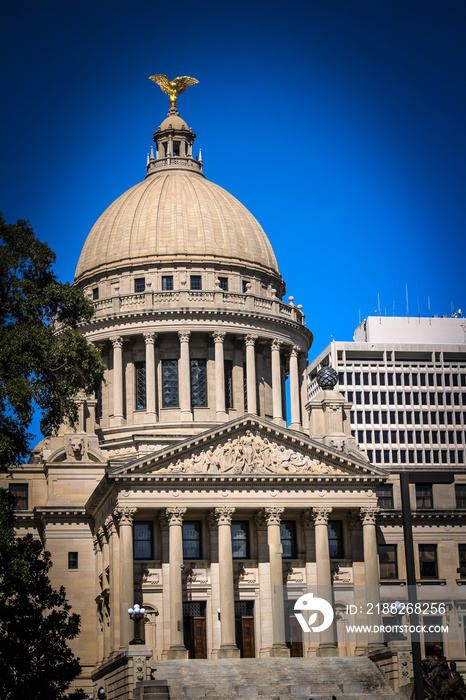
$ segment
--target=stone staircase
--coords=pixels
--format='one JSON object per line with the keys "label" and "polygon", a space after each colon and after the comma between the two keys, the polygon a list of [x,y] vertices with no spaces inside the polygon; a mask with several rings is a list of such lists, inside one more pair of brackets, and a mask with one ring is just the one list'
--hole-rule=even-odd
{"label": "stone staircase", "polygon": [[366,657],[295,658],[192,660],[161,661],[152,663],[152,681],[138,684],[133,697],[138,700],[180,700],[204,698],[208,700],[233,700],[238,698],[262,700],[330,700],[379,700],[406,700],[405,696],[395,693],[375,664]]}

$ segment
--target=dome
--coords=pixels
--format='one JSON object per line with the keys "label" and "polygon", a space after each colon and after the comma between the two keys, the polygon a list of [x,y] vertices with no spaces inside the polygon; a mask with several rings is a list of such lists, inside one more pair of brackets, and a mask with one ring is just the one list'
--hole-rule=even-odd
{"label": "dome", "polygon": [[155,172],[120,196],[100,217],[89,234],[80,256],[76,271],[76,281],[80,282],[105,272],[164,263],[187,263],[234,264],[280,278],[277,262],[268,238],[255,218],[236,198],[220,187],[204,178],[201,173],[168,167],[164,172]]}

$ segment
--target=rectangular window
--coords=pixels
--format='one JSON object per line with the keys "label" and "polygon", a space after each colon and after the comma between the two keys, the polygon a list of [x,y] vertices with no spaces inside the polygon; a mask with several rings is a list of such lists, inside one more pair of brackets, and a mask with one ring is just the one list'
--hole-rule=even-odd
{"label": "rectangular window", "polygon": [[148,521],[147,522],[135,521],[133,525],[133,537],[134,559],[152,559],[152,522]]}
{"label": "rectangular window", "polygon": [[226,291],[228,291],[228,278],[226,277],[219,277],[218,279],[219,285],[221,290]]}
{"label": "rectangular window", "polygon": [[99,299],[99,291],[98,286],[97,288],[93,288],[92,293],[92,297],[94,301]]}
{"label": "rectangular window", "polygon": [[378,546],[379,554],[380,578],[383,579],[398,579],[397,558],[397,544],[386,544]]}
{"label": "rectangular window", "polygon": [[68,569],[71,570],[77,570],[78,568],[78,552],[68,552]]}
{"label": "rectangular window", "polygon": [[28,510],[28,484],[22,483],[10,483],[9,486],[9,492],[14,495],[16,499],[16,503],[15,508],[19,510]]}
{"label": "rectangular window", "polygon": [[459,565],[460,569],[464,569],[464,571],[457,572],[459,573],[459,578],[464,579],[466,579],[466,544],[462,543],[458,544],[459,560]]}
{"label": "rectangular window", "polygon": [[191,359],[190,363],[191,373],[191,407],[203,407],[207,406],[207,386],[206,363],[206,359]]}
{"label": "rectangular window", "polygon": [[419,554],[420,574],[420,579],[429,578],[438,579],[437,558],[437,545],[433,544],[419,544],[418,547]]}
{"label": "rectangular window", "polygon": [[200,521],[184,521],[182,526],[183,538],[183,559],[201,559],[201,541],[202,525]]}
{"label": "rectangular window", "polygon": [[141,293],[145,291],[145,278],[136,278],[134,281],[134,289],[135,293]]}
{"label": "rectangular window", "polygon": [[249,558],[249,523],[246,521],[233,521],[231,524],[232,550],[232,554],[233,558]]}
{"label": "rectangular window", "polygon": [[227,409],[233,408],[233,360],[225,360],[224,363],[225,392],[225,405]]}
{"label": "rectangular window", "polygon": [[426,657],[431,656],[443,656],[443,637],[441,631],[435,631],[435,628],[439,628],[444,622],[441,616],[424,616],[420,622],[424,624],[428,629],[424,632],[424,639],[425,653]]}
{"label": "rectangular window", "polygon": [[165,291],[170,291],[174,289],[173,276],[162,276],[162,290]]}
{"label": "rectangular window", "polygon": [[376,488],[376,493],[378,500],[378,506],[384,508],[394,508],[393,499],[393,484],[385,484]]}
{"label": "rectangular window", "polygon": [[455,484],[455,488],[456,506],[458,508],[466,508],[466,483],[458,483],[460,484]]}
{"label": "rectangular window", "polygon": [[242,290],[243,294],[247,293],[249,290],[250,283],[246,280],[242,280]]}
{"label": "rectangular window", "polygon": [[179,403],[178,378],[178,360],[167,360],[162,360],[162,407],[167,408],[178,407]]}
{"label": "rectangular window", "polygon": [[202,277],[199,275],[191,275],[190,278],[190,289],[193,290],[201,290],[202,288]]}
{"label": "rectangular window", "polygon": [[135,384],[136,394],[135,398],[136,402],[136,410],[141,410],[146,409],[146,365],[145,361],[134,362],[135,372]]}
{"label": "rectangular window", "polygon": [[328,521],[328,530],[329,548],[330,558],[343,558],[343,542],[342,521]]}
{"label": "rectangular window", "polygon": [[295,521],[282,521],[280,525],[280,531],[282,550],[282,556],[285,558],[296,558],[296,525]]}

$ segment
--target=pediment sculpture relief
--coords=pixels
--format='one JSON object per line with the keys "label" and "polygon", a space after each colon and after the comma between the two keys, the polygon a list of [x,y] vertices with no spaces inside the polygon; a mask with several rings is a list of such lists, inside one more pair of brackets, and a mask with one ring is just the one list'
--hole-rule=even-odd
{"label": "pediment sculpture relief", "polygon": [[180,459],[168,465],[167,470],[174,473],[230,473],[234,474],[249,473],[306,473],[345,474],[343,470],[330,466],[299,452],[276,443],[257,433],[247,430],[244,435],[234,438],[228,438],[225,443],[203,449],[188,458]]}

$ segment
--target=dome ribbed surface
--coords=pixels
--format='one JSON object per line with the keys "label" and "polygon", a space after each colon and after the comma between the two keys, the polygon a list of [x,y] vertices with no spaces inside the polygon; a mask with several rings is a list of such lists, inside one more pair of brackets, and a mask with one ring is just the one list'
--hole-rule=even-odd
{"label": "dome ribbed surface", "polygon": [[152,175],[126,192],[107,208],[92,229],[84,245],[76,271],[76,280],[101,272],[130,266],[189,261],[218,262],[226,257],[228,262],[250,266],[275,275],[279,274],[275,256],[265,233],[254,217],[241,203],[225,190],[197,174],[173,170]]}

